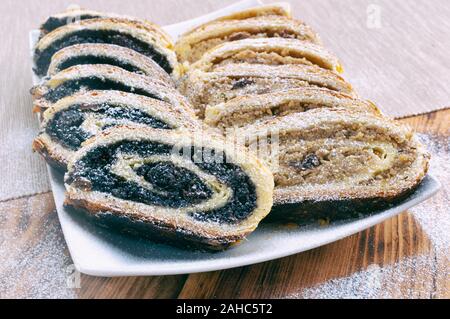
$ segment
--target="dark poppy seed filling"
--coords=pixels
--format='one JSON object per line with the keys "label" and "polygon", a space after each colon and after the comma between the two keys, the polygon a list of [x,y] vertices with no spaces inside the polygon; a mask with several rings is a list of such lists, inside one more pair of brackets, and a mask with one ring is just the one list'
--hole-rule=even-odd
{"label": "dark poppy seed filling", "polygon": [[130,86],[125,83],[115,81],[107,78],[103,78],[95,76],[91,76],[74,80],[70,80],[63,83],[55,88],[50,90],[45,94],[44,98],[50,102],[54,103],[63,98],[72,95],[77,92],[81,90],[113,90],[136,94],[145,96],[160,100],[163,100],[151,92],[141,88],[137,88]]}
{"label": "dark poppy seed filling", "polygon": [[82,143],[92,136],[92,134],[83,130],[81,126],[86,119],[88,115],[99,115],[101,119],[107,119],[109,123],[100,129],[104,129],[123,124],[124,120],[158,129],[172,129],[172,127],[166,123],[153,117],[146,113],[136,108],[126,108],[119,106],[104,103],[100,105],[75,105],[56,113],[54,117],[50,120],[46,128],[46,132],[51,138],[56,140],[64,146],[72,150],[78,150]]}
{"label": "dark poppy seed filling", "polygon": [[[46,21],[42,26],[43,30],[48,33],[58,28],[66,25],[70,23],[70,17],[56,18],[58,17],[51,17],[46,20]],[[76,17],[76,21],[89,20],[87,19],[102,18],[100,17],[102,16],[98,15],[84,14],[86,15],[81,15]]]}
{"label": "dark poppy seed filling", "polygon": [[90,43],[95,43],[112,44],[128,48],[151,58],[165,70],[166,72],[171,73],[173,70],[167,58],[162,54],[155,50],[153,46],[130,35],[111,30],[81,30],[69,34],[54,42],[42,51],[36,49],[35,56],[35,61],[36,67],[35,71],[38,75],[42,76],[46,75],[53,55],[58,51],[66,47],[77,44]]}
{"label": "dark poppy seed filling", "polygon": [[[79,183],[88,190],[109,194],[121,199],[156,206],[171,208],[188,208],[193,205],[200,204],[212,197],[214,191],[195,173],[168,161],[158,161],[132,168],[136,174],[144,178],[152,187],[143,187],[136,182],[117,175],[112,170],[118,160],[118,156],[138,156],[144,159],[154,156],[170,156],[174,146],[155,142],[143,141],[129,141],[125,140],[114,144],[98,147],[86,153],[84,157],[77,161],[73,170],[67,178],[66,183],[71,184]],[[255,186],[248,176],[240,167],[225,160],[221,163],[212,162],[197,163],[199,154],[205,157],[215,154],[214,150],[204,148],[198,149],[192,149],[190,160],[202,171],[216,177],[218,181],[231,189],[232,195],[225,204],[205,212],[198,212],[190,214],[194,219],[207,222],[212,221],[222,223],[235,224],[247,218],[256,207],[256,190]]]}
{"label": "dark poppy seed filling", "polygon": [[84,55],[82,56],[77,56],[71,57],[63,61],[57,68],[58,72],[69,68],[76,65],[84,65],[89,64],[93,65],[100,64],[113,65],[134,73],[145,74],[143,70],[132,64],[111,57],[92,55]]}
{"label": "dark poppy seed filling", "polygon": [[157,163],[145,164],[139,167],[136,171],[138,175],[143,176],[145,180],[152,184],[155,188],[168,193],[182,198],[194,203],[211,198],[212,192],[195,174],[184,168],[175,166],[172,162],[158,162]]}

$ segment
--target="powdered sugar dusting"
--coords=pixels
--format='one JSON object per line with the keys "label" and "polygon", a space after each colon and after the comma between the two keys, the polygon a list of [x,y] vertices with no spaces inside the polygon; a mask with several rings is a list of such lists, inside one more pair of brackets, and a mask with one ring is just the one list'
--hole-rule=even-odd
{"label": "powdered sugar dusting", "polygon": [[[436,287],[433,287],[433,280],[421,280],[421,278],[436,278],[441,282],[446,282],[450,276],[450,211],[448,207],[449,197],[450,165],[449,138],[426,135],[420,135],[420,138],[432,154],[430,173],[442,183],[443,187],[441,192],[434,197],[410,210],[413,215],[426,234],[432,246],[432,250],[429,255],[423,255],[408,257],[400,260],[395,264],[384,266],[380,266],[376,264],[371,265],[366,269],[355,273],[348,277],[334,279],[318,285],[287,296],[287,298],[360,298],[366,299],[377,298],[405,298],[405,296],[413,298],[436,297]],[[439,296],[450,294],[449,285],[438,287]],[[400,288],[414,286],[413,292],[407,288]],[[414,282],[407,283],[414,278]]]}
{"label": "powdered sugar dusting", "polygon": [[450,253],[450,210],[448,206],[450,198],[449,190],[450,184],[450,137],[435,137],[421,134],[419,136],[421,140],[428,148],[432,155],[430,166],[430,173],[442,183],[442,189],[438,194],[427,201],[409,210],[414,216],[429,237],[434,247],[439,251],[446,251]]}
{"label": "powdered sugar dusting", "polygon": [[[400,288],[404,282],[410,279],[411,273],[415,273],[419,268],[423,277],[436,276],[436,270],[431,259],[425,256],[418,256],[416,257],[406,258],[394,265],[383,267],[374,264],[370,266],[364,271],[358,272],[349,277],[331,280],[325,283],[315,287],[306,289],[300,293],[291,295],[287,298],[336,299],[371,299],[402,298],[406,296],[417,297],[421,296],[421,291],[403,291]],[[427,291],[432,290],[431,281],[426,281],[422,287],[423,291]]]}
{"label": "powdered sugar dusting", "polygon": [[[55,212],[43,216],[45,209],[45,201],[41,199],[43,203],[42,209],[32,211],[43,213],[36,216],[32,216],[26,201],[16,202],[1,204],[0,225],[0,298],[76,298],[76,290],[69,288],[70,282],[70,276],[74,273],[71,260],[68,254],[61,230]],[[19,220],[16,214],[11,214],[12,211],[20,214]],[[37,204],[36,200],[33,205]]]}

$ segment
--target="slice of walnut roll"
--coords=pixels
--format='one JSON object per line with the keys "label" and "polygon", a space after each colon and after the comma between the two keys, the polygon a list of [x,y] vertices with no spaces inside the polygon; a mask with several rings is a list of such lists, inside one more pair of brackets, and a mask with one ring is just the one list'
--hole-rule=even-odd
{"label": "slice of walnut roll", "polygon": [[319,37],[310,27],[303,22],[285,17],[275,16],[259,16],[261,17],[250,18],[242,20],[227,20],[210,23],[203,27],[197,28],[195,32],[191,32],[181,37],[175,44],[175,50],[178,56],[180,62],[186,62],[193,63],[200,59],[206,52],[223,43],[246,39],[263,38],[289,38],[307,41],[317,44],[321,44]]}
{"label": "slice of walnut roll", "polygon": [[210,72],[226,64],[247,63],[262,65],[294,65],[298,64],[315,65],[328,70],[339,73],[343,73],[343,68],[337,57],[321,46],[313,43],[296,39],[282,38],[258,38],[254,39],[247,39],[224,43],[215,47],[206,53],[196,62],[190,66],[190,68]]}
{"label": "slice of walnut roll", "polygon": [[199,117],[203,118],[206,107],[229,101],[234,98],[241,96],[260,94],[267,94],[273,92],[307,86],[320,88],[324,88],[354,96],[356,95],[351,86],[341,77],[334,72],[316,66],[299,64],[300,65],[259,65],[242,63],[240,64],[229,64],[222,67],[218,68],[213,72],[205,72],[198,70],[193,70],[179,81],[179,89],[181,93],[185,95],[196,109]]}
{"label": "slice of walnut roll", "polygon": [[287,90],[258,95],[248,95],[235,98],[229,101],[212,106],[207,106],[205,114],[205,121],[208,125],[225,130],[229,128],[236,128],[251,124],[259,120],[266,120],[294,113],[300,113],[315,109],[319,109],[323,108],[328,109],[343,108],[355,111],[366,112],[372,113],[377,115],[381,114],[380,110],[373,103],[355,98],[346,94],[333,91],[328,89],[312,87],[300,87]]}
{"label": "slice of walnut roll", "polygon": [[275,177],[275,204],[300,203],[304,204],[317,203],[329,208],[326,204],[339,205],[339,203],[349,203],[352,208],[352,202],[366,204],[370,212],[370,202],[389,203],[412,190],[420,183],[427,173],[429,156],[410,129],[390,120],[368,112],[356,112],[351,109],[336,109],[321,108],[259,121],[234,131],[237,137],[245,139],[245,144],[253,149],[259,140],[268,140],[270,150],[260,155],[270,167]]}

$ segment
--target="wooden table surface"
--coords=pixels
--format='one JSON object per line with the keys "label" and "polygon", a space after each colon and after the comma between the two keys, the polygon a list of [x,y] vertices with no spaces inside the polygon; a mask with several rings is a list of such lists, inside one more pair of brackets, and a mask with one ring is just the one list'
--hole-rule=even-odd
{"label": "wooden table surface", "polygon": [[[406,212],[368,230],[329,245],[297,255],[261,264],[229,270],[208,273],[178,276],[134,278],[96,278],[78,274],[74,271],[58,221],[52,194],[46,193],[19,199],[0,202],[0,298],[12,297],[31,298],[258,298],[348,297],[450,298],[450,247],[437,246],[434,241],[441,234],[429,233],[416,215]],[[19,124],[11,117],[6,124],[12,131],[22,125],[36,132],[36,122],[29,112],[31,102],[27,92],[30,86],[27,32],[34,27],[51,12],[59,11],[72,1],[21,1],[3,0],[0,6],[9,12],[0,24],[0,29],[5,37],[0,51],[1,89],[0,101],[2,106],[16,107],[17,115],[27,119]],[[450,111],[446,110],[401,120],[436,140],[448,141],[449,135]],[[169,2],[167,9],[157,5],[153,13],[156,23],[172,23],[217,9],[234,1],[206,1],[193,12],[178,10],[177,1]],[[445,209],[448,204],[448,180],[443,190],[429,205],[429,214],[435,214],[438,206]],[[135,0],[128,14],[145,15],[146,0]],[[117,11],[122,1],[97,0],[95,9],[108,8],[111,2],[111,11]],[[23,178],[23,183],[38,183],[39,179]],[[82,5],[89,5],[90,1],[79,0]],[[9,171],[17,169],[12,162]],[[167,17],[167,12],[174,13]]]}
{"label": "wooden table surface", "polygon": [[[1,262],[0,267],[0,297],[53,297],[76,298],[271,298],[304,297],[309,288],[326,285],[313,296],[329,293],[331,297],[340,297],[339,291],[328,291],[327,287],[337,280],[335,289],[353,290],[352,284],[362,286],[354,288],[354,297],[385,297],[389,288],[389,297],[408,298],[450,298],[450,280],[449,247],[438,250],[412,214],[406,212],[379,225],[355,235],[326,246],[290,257],[255,265],[229,270],[189,275],[159,277],[99,278],[81,275],[78,287],[74,288],[73,283],[77,283],[77,274],[72,271],[70,259],[60,229],[51,192],[17,200],[0,203],[0,256],[13,262]],[[402,120],[414,127],[418,131],[440,139],[449,138],[450,109]],[[433,202],[440,201],[443,206],[448,204],[448,184]],[[377,285],[375,290],[363,281],[375,270]],[[339,281],[347,277],[344,286],[339,288]],[[434,214],[434,208],[430,205],[429,214]],[[418,258],[419,262],[409,263]]]}

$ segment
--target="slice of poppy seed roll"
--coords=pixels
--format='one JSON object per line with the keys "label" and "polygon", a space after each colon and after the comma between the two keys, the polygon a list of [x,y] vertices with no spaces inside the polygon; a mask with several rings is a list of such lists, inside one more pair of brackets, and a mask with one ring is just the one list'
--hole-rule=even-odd
{"label": "slice of poppy seed roll", "polygon": [[52,15],[41,25],[40,30],[42,36],[53,31],[58,28],[70,24],[76,24],[83,20],[98,19],[106,19],[110,18],[125,19],[132,21],[136,21],[140,23],[146,24],[149,28],[153,29],[169,42],[171,41],[169,35],[167,34],[153,23],[144,19],[139,19],[135,17],[128,16],[102,12],[86,9],[76,5],[71,6],[64,12]]}
{"label": "slice of poppy seed roll", "polygon": [[44,112],[40,132],[33,144],[33,149],[38,152],[52,165],[65,170],[70,159],[86,140],[109,128],[118,126],[129,125],[155,128],[164,130],[183,129],[192,130],[201,128],[200,122],[194,117],[193,113],[173,106],[165,102],[139,95],[117,91],[92,91],[85,93],[78,93],[61,99]]}
{"label": "slice of poppy seed roll", "polygon": [[48,17],[45,21],[40,27],[41,35],[44,35],[51,32],[60,27],[64,26],[68,24],[77,23],[84,20],[100,18],[113,18],[118,16],[114,14],[109,14],[91,10],[84,9],[77,6],[78,7],[71,8],[61,13],[54,14]]}
{"label": "slice of poppy seed roll", "polygon": [[119,67],[131,72],[142,74],[167,83],[173,86],[173,81],[169,75],[155,62],[150,58],[135,51],[124,47],[108,44],[80,44],[67,47],[59,51],[52,57],[48,72],[48,76],[53,76],[59,72],[76,65],[91,64],[89,65],[102,64],[111,65]]}
{"label": "slice of poppy seed roll", "polygon": [[186,246],[216,250],[221,250],[238,243],[257,228],[259,222],[269,213],[272,206],[273,186],[273,177],[269,170],[256,158],[247,153],[245,149],[228,144],[220,139],[197,140],[195,134],[191,135],[185,132],[169,131],[162,133],[158,130],[121,127],[108,130],[88,141],[69,164],[69,168],[65,178],[66,192],[65,205],[80,209],[102,225],[152,238]]}
{"label": "slice of poppy seed roll", "polygon": [[130,72],[116,66],[104,65],[78,65],[69,68],[58,73],[39,85],[32,88],[31,93],[33,97],[35,111],[40,113],[62,98],[69,96],[78,92],[85,92],[95,90],[114,90],[137,94],[165,101],[174,106],[185,109],[190,109],[191,107],[185,98],[173,87],[165,82],[153,79],[146,76]]}
{"label": "slice of poppy seed roll", "polygon": [[368,113],[356,112],[344,109],[316,109],[308,112],[292,114],[255,123],[236,130],[237,136],[246,138],[246,144],[252,148],[257,141],[271,136],[269,151],[260,154],[260,158],[266,162],[274,174],[275,182],[275,204],[303,203],[338,204],[327,208],[336,209],[339,203],[368,202],[388,203],[414,189],[426,175],[429,161],[429,155],[418,141],[411,130],[388,119]]}
{"label": "slice of poppy seed roll", "polygon": [[258,120],[267,120],[279,116],[283,116],[294,113],[300,113],[322,108],[341,108],[370,113],[377,115],[381,114],[380,110],[371,102],[354,98],[348,95],[326,89],[310,87],[299,87],[299,88],[259,95],[249,95],[235,98],[227,102],[207,107],[205,114],[205,121],[208,125],[221,128],[223,130],[233,127],[241,127],[252,123]]}
{"label": "slice of poppy seed roll", "polygon": [[291,38],[311,42],[317,44],[321,44],[320,38],[309,26],[302,22],[285,17],[275,16],[264,16],[240,20],[227,20],[210,23],[180,38],[175,45],[175,50],[178,56],[180,62],[195,62],[201,58],[207,51],[221,44],[249,38]]}
{"label": "slice of poppy seed roll", "polygon": [[173,50],[173,44],[156,25],[152,27],[147,23],[132,20],[115,18],[108,19],[95,19],[85,20],[75,24],[69,24],[61,27],[47,34],[36,44],[34,52],[35,71],[37,75],[42,76],[46,75],[53,55],[58,51],[64,48],[75,44],[94,43],[112,44],[126,47],[151,58],[168,73],[172,73],[177,64],[176,56]]}
{"label": "slice of poppy seed roll", "polygon": [[192,64],[190,68],[197,69],[207,72],[213,71],[219,67],[231,63],[247,63],[267,65],[278,65],[297,64],[316,65],[322,68],[339,73],[343,72],[342,66],[337,58],[321,46],[309,42],[296,39],[280,38],[253,38],[230,42],[226,42],[213,48],[207,52],[196,62]]}
{"label": "slice of poppy seed roll", "polygon": [[205,72],[198,70],[192,70],[179,81],[179,90],[185,95],[195,108],[199,117],[204,118],[204,111],[206,107],[229,101],[234,98],[247,95],[263,94],[295,88],[308,86],[328,89],[354,96],[356,95],[351,85],[334,72],[316,66],[302,65],[262,65],[244,64],[229,64],[217,69],[213,72]]}

